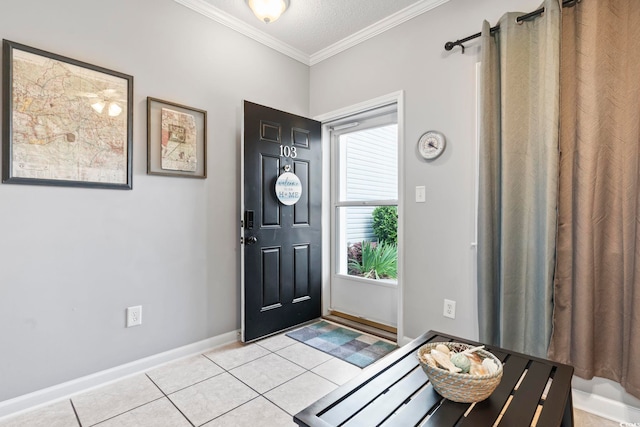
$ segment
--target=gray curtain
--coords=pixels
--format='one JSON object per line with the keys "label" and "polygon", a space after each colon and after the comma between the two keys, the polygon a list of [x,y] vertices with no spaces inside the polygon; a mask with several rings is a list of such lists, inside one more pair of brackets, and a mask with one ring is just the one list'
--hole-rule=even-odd
{"label": "gray curtain", "polygon": [[564,11],[562,32],[561,147],[558,215],[559,221],[553,335],[548,357],[574,366],[576,375],[589,379],[596,375],[620,382],[628,392],[640,398],[640,217],[640,5],[638,0],[590,0]]}
{"label": "gray curtain", "polygon": [[514,350],[538,356],[546,356],[551,331],[553,276],[555,258],[556,208],[558,177],[559,81],[561,7],[558,0],[545,0],[545,15],[518,24],[515,19],[523,13],[507,13],[499,20],[500,30],[491,36],[489,23],[484,21],[481,39],[482,49],[479,202],[478,233],[478,292],[480,340]]}

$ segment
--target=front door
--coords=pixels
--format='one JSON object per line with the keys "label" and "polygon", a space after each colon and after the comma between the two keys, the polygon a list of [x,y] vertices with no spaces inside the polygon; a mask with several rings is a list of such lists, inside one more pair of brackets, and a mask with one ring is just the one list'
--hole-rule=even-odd
{"label": "front door", "polygon": [[242,282],[242,341],[251,341],[319,317],[321,313],[321,125],[316,121],[245,101],[244,107],[243,158]]}

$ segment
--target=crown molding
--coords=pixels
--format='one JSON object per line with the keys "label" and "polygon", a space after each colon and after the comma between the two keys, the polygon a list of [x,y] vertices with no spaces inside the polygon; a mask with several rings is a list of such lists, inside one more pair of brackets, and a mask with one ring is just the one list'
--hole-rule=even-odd
{"label": "crown molding", "polygon": [[174,0],[174,1],[242,34],[267,46],[296,60],[306,65],[310,65],[310,57],[303,52],[275,38],[220,10],[203,0]]}
{"label": "crown molding", "polygon": [[315,53],[310,56],[310,64],[314,65],[328,58],[346,50],[395,27],[411,19],[450,1],[448,0],[423,0],[397,12],[357,32],[330,46]]}
{"label": "crown molding", "polygon": [[203,0],[173,0],[176,2],[236,31],[251,38],[306,65],[311,66],[361,43],[447,2],[450,0],[422,0],[379,21],[310,56],[288,44],[283,42],[220,10]]}

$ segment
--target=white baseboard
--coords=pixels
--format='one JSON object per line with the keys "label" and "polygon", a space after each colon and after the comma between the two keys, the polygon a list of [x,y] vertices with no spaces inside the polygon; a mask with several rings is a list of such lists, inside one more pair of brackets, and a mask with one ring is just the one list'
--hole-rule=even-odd
{"label": "white baseboard", "polygon": [[9,416],[13,416],[19,413],[62,400],[78,394],[146,371],[177,359],[196,355],[212,349],[238,340],[238,331],[233,331],[194,343],[118,366],[40,390],[8,400],[0,402],[0,421]]}
{"label": "white baseboard", "polygon": [[406,337],[408,336],[405,336],[401,337],[398,343],[399,346],[403,346],[407,344],[413,340],[415,338]]}
{"label": "white baseboard", "polygon": [[586,392],[573,388],[572,392],[574,408],[591,413],[600,417],[623,423],[640,423],[640,409],[612,399],[595,394]]}

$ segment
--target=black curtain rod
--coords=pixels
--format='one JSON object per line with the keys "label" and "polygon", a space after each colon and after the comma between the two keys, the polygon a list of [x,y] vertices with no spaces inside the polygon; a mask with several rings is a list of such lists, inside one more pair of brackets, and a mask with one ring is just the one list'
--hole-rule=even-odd
{"label": "black curtain rod", "polygon": [[[454,42],[447,42],[445,45],[445,50],[450,51],[456,46],[461,46],[463,54],[465,48],[463,44],[468,41],[472,40],[481,36],[480,32],[472,35]],[[516,18],[516,22],[521,22],[534,17],[541,15],[545,11],[544,7]],[[562,7],[571,7],[575,5],[582,0],[563,0]],[[492,34],[499,30],[500,28],[499,24],[495,26],[490,28],[490,33]]]}

